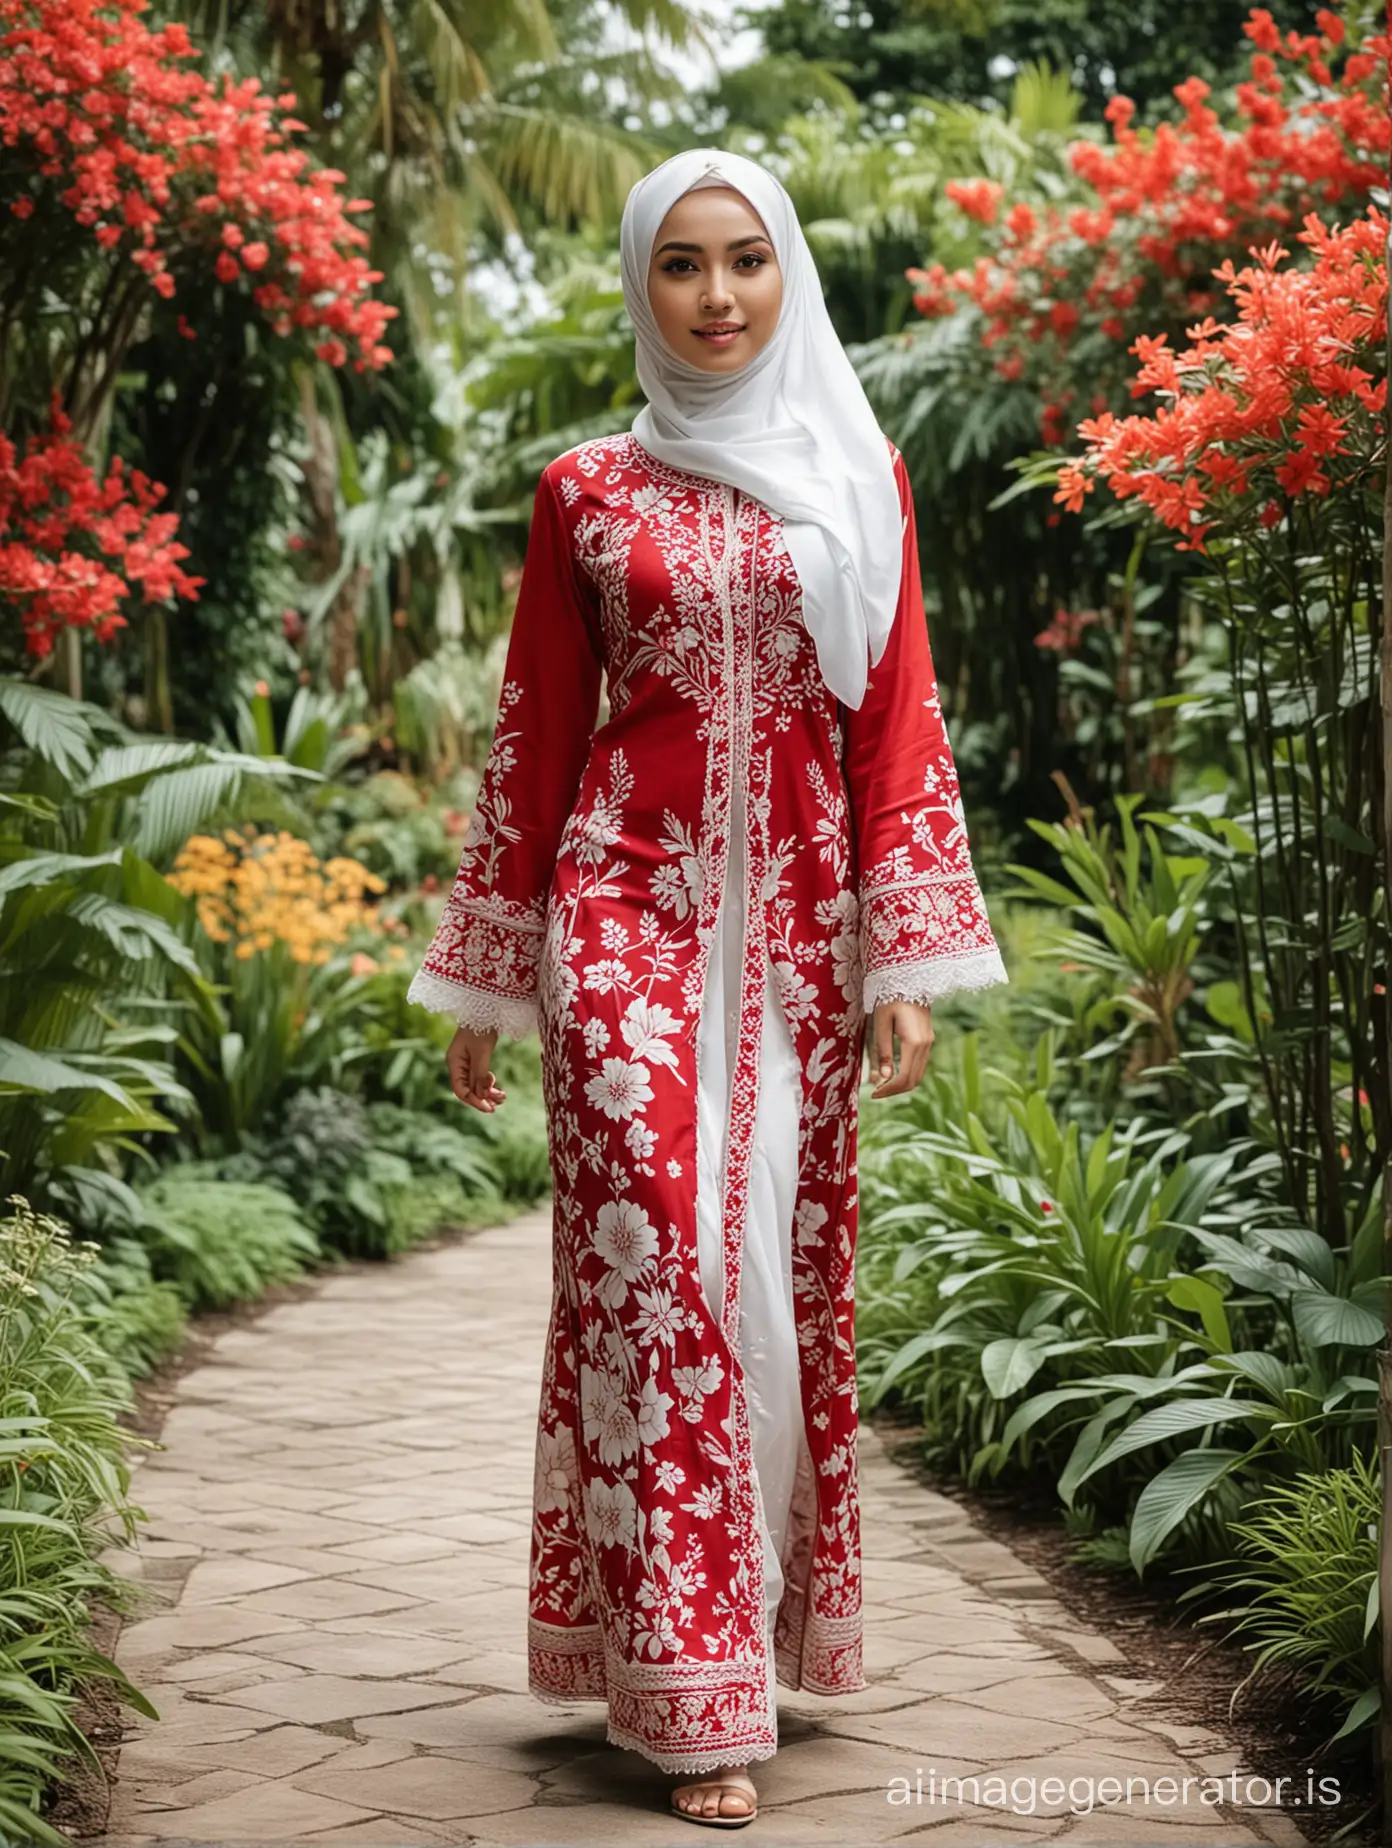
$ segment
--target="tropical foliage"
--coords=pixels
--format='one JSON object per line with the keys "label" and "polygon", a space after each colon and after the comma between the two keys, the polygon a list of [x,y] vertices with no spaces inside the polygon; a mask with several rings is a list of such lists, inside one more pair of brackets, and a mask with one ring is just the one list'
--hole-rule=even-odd
{"label": "tropical foliage", "polygon": [[[1064,210],[985,177],[949,189],[984,241],[972,266],[917,268],[918,306],[943,329],[969,330],[956,359],[1030,393],[1041,421],[1002,505],[1051,491],[1052,518],[1130,546],[1120,587],[1121,783],[1104,822],[1061,775],[1065,820],[1030,820],[1036,845],[1015,864],[1016,895],[1057,919],[1031,949],[1055,974],[1013,1006],[1013,1036],[1037,1047],[1029,1070],[1013,1044],[986,1083],[970,1041],[960,1070],[871,1135],[865,1356],[872,1397],[912,1396],[938,1456],[973,1479],[1025,1471],[1052,1475],[1074,1531],[1097,1562],[1205,1573],[1190,1595],[1253,1644],[1256,1674],[1295,1670],[1334,1732],[1357,1732],[1377,1712],[1369,1543],[1342,1546],[1320,1569],[1321,1617],[1294,1575],[1323,1512],[1353,1506],[1377,1442],[1374,1352],[1384,1340],[1384,1184],[1392,1151],[1386,1024],[1389,846],[1380,791],[1387,771],[1379,688],[1387,371],[1387,216],[1375,198],[1388,148],[1385,36],[1356,4],[1283,36],[1263,9],[1250,15],[1251,71],[1224,122],[1199,81],[1177,85],[1178,119],[1139,132],[1125,97],[1108,105],[1113,143],[1079,142],[1069,164],[1092,194]],[[1039,639],[1092,693],[1105,613],[1074,604]],[[1163,611],[1175,690],[1159,693],[1132,672],[1143,610]],[[1085,380],[1094,397],[1073,432]],[[1216,1607],[1237,1586],[1253,1601]]]}
{"label": "tropical foliage", "polygon": [[938,1470],[1049,1486],[1083,1563],[1154,1580],[1251,1649],[1254,1680],[1295,1676],[1317,1731],[1359,1733],[1375,1712],[1375,1352],[1381,1341],[1383,1181],[1392,1153],[1381,510],[1386,464],[1388,38],[1373,0],[1335,6],[986,0],[761,7],[754,61],[697,85],[677,69],[718,34],[667,0],[260,6],[252,0],[0,0],[0,972],[0,1365],[13,1425],[0,1786],[0,1832],[46,1840],[43,1808],[72,1751],[74,1690],[110,1669],[88,1644],[90,1602],[125,1595],[94,1563],[105,1530],[130,1527],[117,1421],[130,1381],[176,1350],[190,1317],[352,1257],[392,1259],[440,1226],[480,1224],[545,1191],[549,1169],[535,1045],[499,1048],[506,1111],[462,1114],[444,1075],[449,1023],[406,1005],[406,977],[456,863],[489,737],[535,475],[560,450],[628,423],[640,401],[616,258],[617,212],[629,184],[666,150],[712,140],[765,160],[792,192],[850,355],[914,482],[934,651],[978,857],[1013,976],[1006,992],[955,999],[924,1087],[863,1114],[860,1303],[864,1403],[914,1414]]}

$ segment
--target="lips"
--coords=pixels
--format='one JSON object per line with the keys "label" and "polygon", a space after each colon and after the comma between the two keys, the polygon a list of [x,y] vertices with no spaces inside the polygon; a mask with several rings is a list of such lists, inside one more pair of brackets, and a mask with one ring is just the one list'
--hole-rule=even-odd
{"label": "lips", "polygon": [[724,323],[699,329],[691,330],[708,343],[720,345],[727,344],[744,330],[744,324]]}

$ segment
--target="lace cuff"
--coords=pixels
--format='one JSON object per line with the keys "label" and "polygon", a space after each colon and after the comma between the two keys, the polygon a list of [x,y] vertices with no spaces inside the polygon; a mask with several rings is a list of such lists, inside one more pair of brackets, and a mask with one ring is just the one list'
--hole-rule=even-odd
{"label": "lace cuff", "polygon": [[887,966],[865,975],[863,1002],[864,1010],[868,1015],[879,1005],[895,1001],[931,1004],[957,991],[976,990],[1008,982],[1009,978],[998,947],[975,949],[959,955],[948,955]]}
{"label": "lace cuff", "polygon": [[480,1032],[496,1031],[515,1039],[523,1039],[538,1029],[536,1002],[453,982],[439,975],[421,969],[408,987],[407,999],[432,1011],[449,1014],[461,1026]]}

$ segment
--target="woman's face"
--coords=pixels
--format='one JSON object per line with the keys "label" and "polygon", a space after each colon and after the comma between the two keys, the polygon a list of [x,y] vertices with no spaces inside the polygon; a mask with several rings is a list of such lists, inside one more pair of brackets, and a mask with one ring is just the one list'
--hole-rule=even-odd
{"label": "woman's face", "polygon": [[719,373],[738,371],[765,345],[777,325],[782,299],[782,273],[764,224],[746,198],[733,188],[723,185],[697,188],[679,198],[665,216],[655,236],[648,274],[648,295],[660,332],[674,352],[702,370]]}

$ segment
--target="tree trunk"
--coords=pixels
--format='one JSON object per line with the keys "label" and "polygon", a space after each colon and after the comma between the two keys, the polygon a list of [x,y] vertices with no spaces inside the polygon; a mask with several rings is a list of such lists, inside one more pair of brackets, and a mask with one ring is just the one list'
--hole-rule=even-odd
{"label": "tree trunk", "polygon": [[[310,550],[319,582],[328,581],[340,570],[343,560],[342,539],[337,520],[338,457],[333,426],[317,405],[313,371],[306,366],[300,373],[301,406],[310,452],[304,467],[309,506]],[[327,615],[327,671],[332,688],[341,691],[357,661],[359,624],[371,573],[361,565],[344,580]]]}
{"label": "tree trunk", "polygon": [[75,699],[83,698],[83,670],[81,636],[76,628],[66,627],[59,637],[55,651],[54,672],[55,682],[59,689]]}
{"label": "tree trunk", "polygon": [[174,729],[170,675],[168,630],[166,612],[160,607],[147,608],[145,619],[145,683],[144,690],[147,728],[172,736]]}

